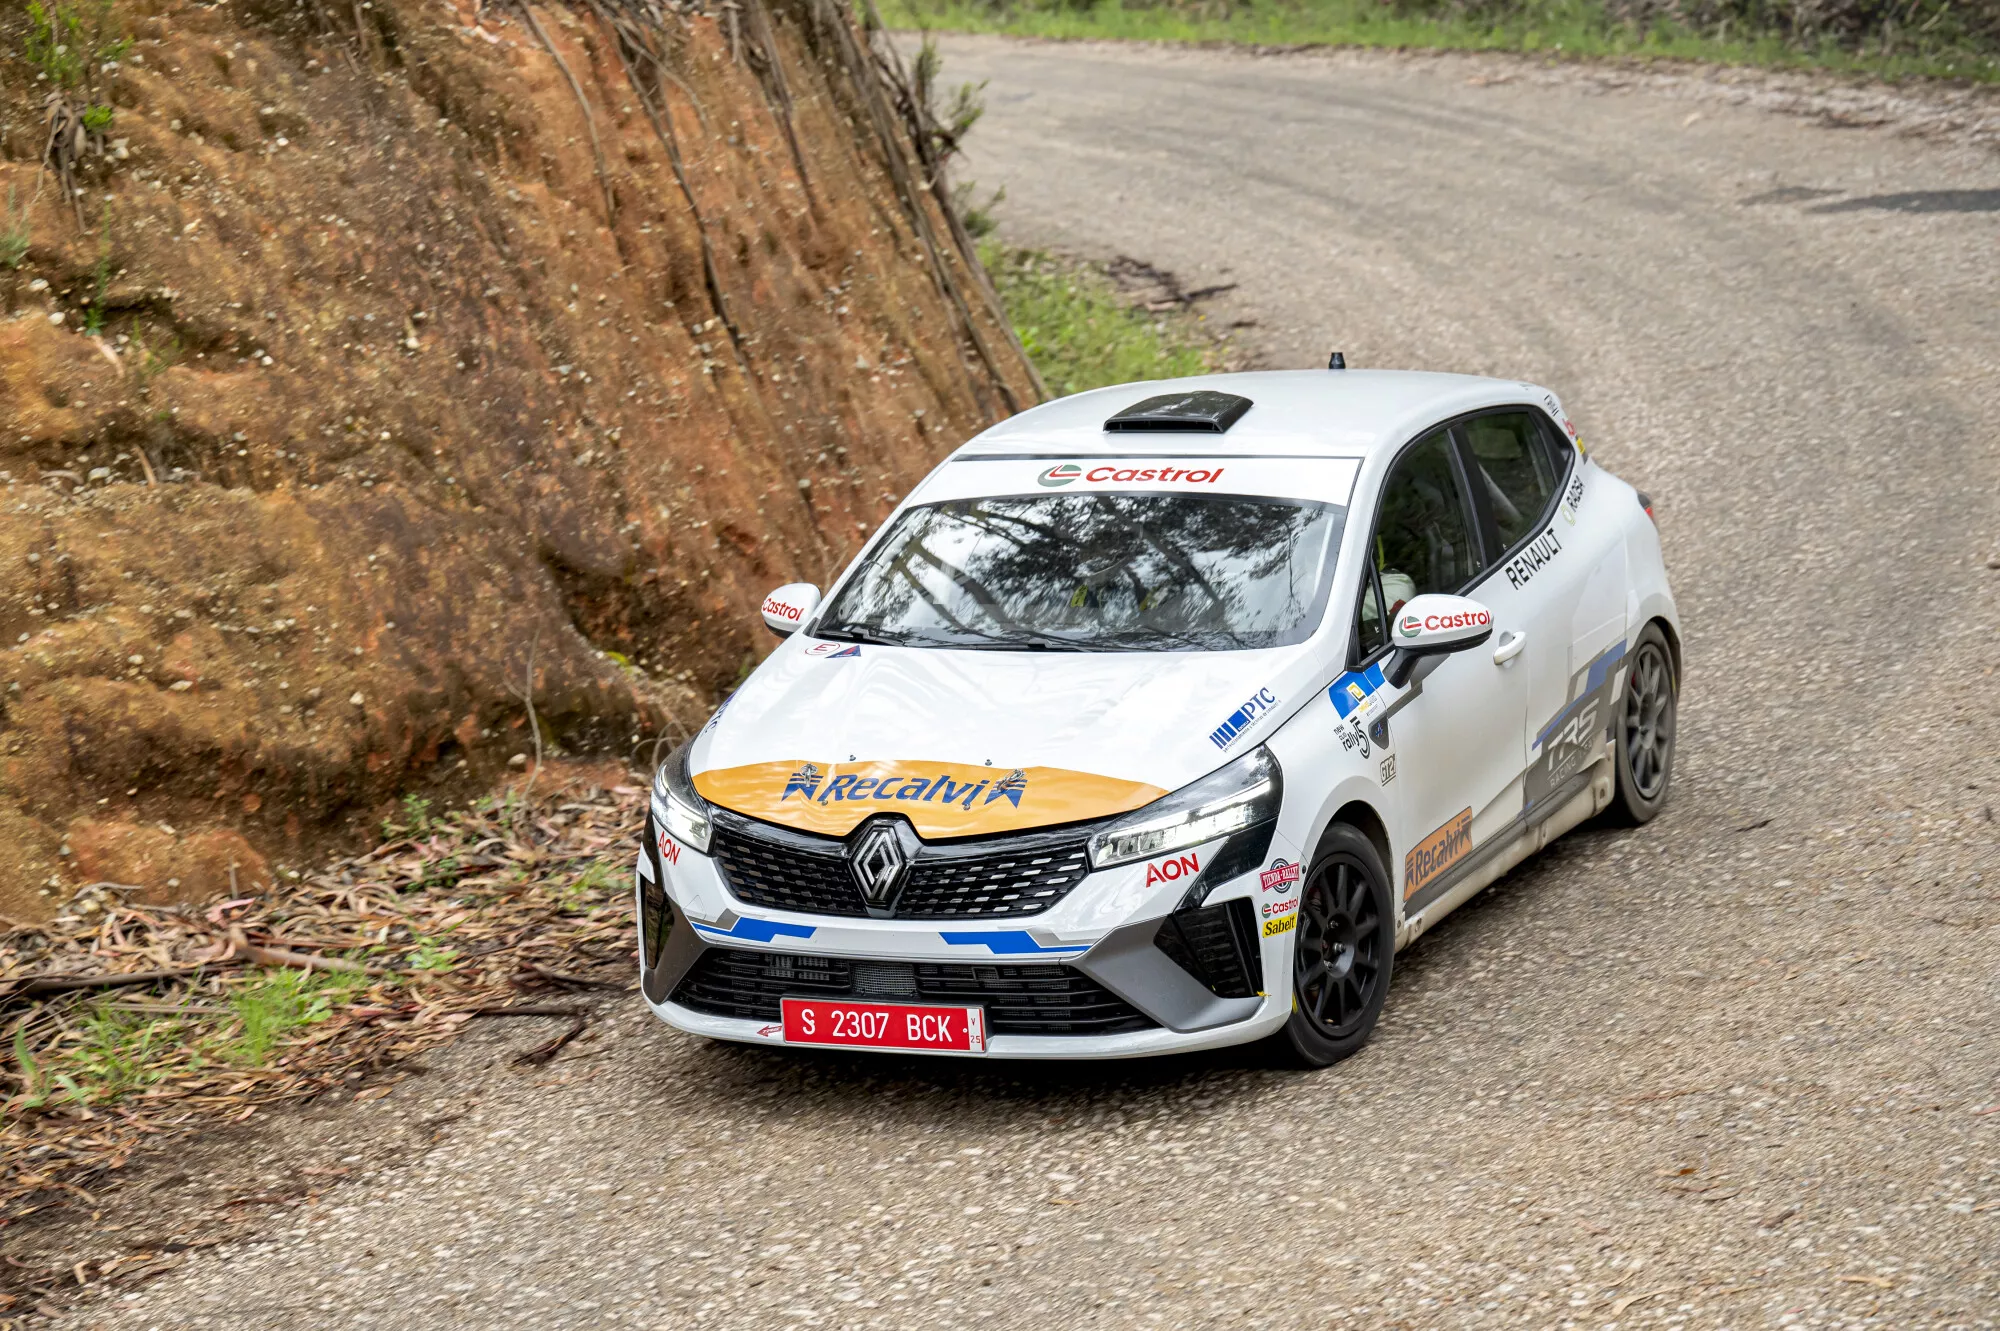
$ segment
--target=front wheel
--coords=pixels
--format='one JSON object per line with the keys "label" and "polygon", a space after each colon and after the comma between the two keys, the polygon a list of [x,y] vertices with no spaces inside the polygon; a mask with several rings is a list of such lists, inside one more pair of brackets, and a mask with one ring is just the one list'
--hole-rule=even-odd
{"label": "front wheel", "polygon": [[1642,631],[1629,661],[1628,675],[1615,729],[1616,791],[1611,810],[1617,821],[1636,826],[1651,821],[1664,807],[1671,777],[1676,738],[1678,681],[1672,656],[1660,626],[1654,622]]}
{"label": "front wheel", "polygon": [[1354,1054],[1367,1040],[1387,998],[1394,958],[1395,920],[1388,878],[1372,843],[1355,827],[1339,823],[1329,830],[1301,886],[1293,948],[1292,1015],[1273,1043],[1287,1060],[1306,1067],[1324,1067]]}

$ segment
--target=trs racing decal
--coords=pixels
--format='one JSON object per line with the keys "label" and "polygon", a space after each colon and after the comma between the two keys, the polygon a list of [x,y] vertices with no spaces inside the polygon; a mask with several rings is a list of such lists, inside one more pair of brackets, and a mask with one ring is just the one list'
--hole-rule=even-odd
{"label": "trs racing decal", "polygon": [[1295,914],[1265,921],[1262,932],[1265,937],[1276,936],[1293,930],[1297,922],[1297,916]]}
{"label": "trs racing decal", "polygon": [[1247,700],[1208,736],[1218,749],[1226,750],[1242,732],[1250,727],[1254,721],[1278,705],[1278,697],[1268,688],[1263,688]]}
{"label": "trs racing decal", "polygon": [[1434,832],[1407,853],[1405,860],[1405,897],[1406,901],[1440,876],[1471,849],[1471,832],[1472,810],[1468,808]]}
{"label": "trs racing decal", "polygon": [[1121,467],[1109,465],[1094,466],[1087,471],[1076,463],[1064,463],[1047,468],[1036,477],[1040,485],[1050,488],[1064,487],[1080,480],[1088,484],[1114,484],[1158,483],[1203,485],[1219,483],[1225,469],[1219,465],[1208,468],[1158,467]]}
{"label": "trs racing decal", "polygon": [[1539,571],[1561,553],[1562,547],[1552,525],[1503,567],[1512,588],[1519,589],[1527,585]]}
{"label": "trs racing decal", "polygon": [[884,761],[832,764],[793,760],[710,770],[694,775],[695,789],[708,801],[746,815],[804,831],[843,837],[872,813],[893,812],[907,816],[919,836],[927,838],[984,834],[1097,818],[1137,808],[1168,792],[1150,784],[1049,767],[1010,769],[961,764]]}
{"label": "trs racing decal", "polygon": [[861,647],[857,644],[843,644],[836,642],[815,642],[804,651],[807,656],[831,659],[857,658],[862,655]]}
{"label": "trs racing decal", "polygon": [[1148,863],[1145,885],[1149,887],[1158,883],[1178,881],[1185,877],[1191,878],[1200,872],[1200,867],[1196,854],[1191,852],[1171,857],[1165,860]]}
{"label": "trs racing decal", "polygon": [[1260,872],[1260,884],[1263,890],[1282,894],[1289,893],[1300,880],[1300,868],[1298,864],[1279,858],[1269,868]]}
{"label": "trs racing decal", "polygon": [[1608,705],[1618,680],[1627,644],[1622,639],[1598,655],[1571,679],[1567,704],[1545,724],[1534,742],[1536,752],[1527,773],[1524,794],[1527,809],[1531,810],[1551,796],[1600,752],[1610,720]]}

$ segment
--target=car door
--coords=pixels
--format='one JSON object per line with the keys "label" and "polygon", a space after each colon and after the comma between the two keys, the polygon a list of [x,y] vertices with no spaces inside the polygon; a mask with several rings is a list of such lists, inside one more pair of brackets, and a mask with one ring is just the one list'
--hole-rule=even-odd
{"label": "car door", "polygon": [[[1527,703],[1525,672],[1495,665],[1490,645],[1426,660],[1408,694],[1394,704],[1387,723],[1394,775],[1392,787],[1402,826],[1405,910],[1419,909],[1441,891],[1448,870],[1486,837],[1511,824],[1520,811],[1521,735]],[[1421,593],[1466,593],[1486,562],[1458,448],[1450,428],[1439,428],[1407,447],[1393,464],[1383,484],[1370,540],[1370,562],[1357,611],[1357,669],[1378,663],[1389,654],[1387,627],[1403,602]]]}
{"label": "car door", "polygon": [[1585,511],[1590,491],[1582,460],[1539,409],[1523,406],[1481,413],[1456,423],[1456,433],[1489,560],[1472,593],[1512,627],[1496,635],[1495,653],[1513,652],[1526,687],[1526,713],[1519,755],[1524,773],[1523,808],[1530,815],[1541,812],[1594,757],[1609,719],[1607,702],[1623,650],[1623,544],[1610,524],[1596,521],[1601,504]]}

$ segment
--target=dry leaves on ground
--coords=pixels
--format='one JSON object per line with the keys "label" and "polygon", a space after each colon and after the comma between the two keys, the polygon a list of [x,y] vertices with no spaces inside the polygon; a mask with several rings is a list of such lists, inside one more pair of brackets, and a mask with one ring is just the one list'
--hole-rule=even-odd
{"label": "dry leaves on ground", "polygon": [[[432,818],[421,801],[410,801],[386,844],[262,897],[185,907],[137,906],[117,884],[95,884],[46,925],[13,927],[0,941],[0,1227],[66,1195],[89,1202],[89,1188],[151,1139],[253,1114],[258,1106],[318,1095],[446,1039],[476,1015],[538,1007],[520,994],[609,984],[625,987],[634,947],[629,881],[646,792],[636,784],[555,793],[526,806],[514,795]],[[541,1015],[572,1017],[570,1029],[528,1055],[545,1059],[583,1027],[580,1011],[542,1005]]]}

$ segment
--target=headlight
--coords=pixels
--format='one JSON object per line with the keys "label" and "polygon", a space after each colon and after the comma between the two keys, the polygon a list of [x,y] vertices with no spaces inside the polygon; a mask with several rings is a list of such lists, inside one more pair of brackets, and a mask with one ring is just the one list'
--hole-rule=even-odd
{"label": "headlight", "polygon": [[1282,773],[1276,758],[1262,747],[1129,815],[1093,836],[1088,847],[1093,867],[1099,869],[1193,847],[1276,818],[1282,798]]}
{"label": "headlight", "polygon": [[683,745],[672,753],[656,772],[652,786],[650,803],[651,815],[675,838],[698,852],[707,853],[710,844],[711,822],[706,803],[695,790],[688,769],[688,745]]}

